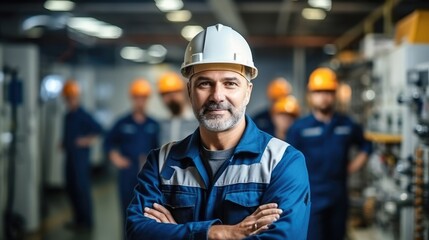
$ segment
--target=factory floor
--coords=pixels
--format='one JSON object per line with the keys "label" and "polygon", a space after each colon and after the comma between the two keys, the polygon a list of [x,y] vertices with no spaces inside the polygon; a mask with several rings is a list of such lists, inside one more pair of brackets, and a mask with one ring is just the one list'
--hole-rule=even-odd
{"label": "factory floor", "polygon": [[[42,223],[42,227],[40,231],[36,233],[30,234],[26,237],[26,240],[55,240],[59,239],[64,240],[118,240],[122,239],[123,223],[120,219],[119,199],[117,190],[116,177],[112,173],[97,174],[93,179],[92,194],[93,198],[95,225],[92,233],[78,232],[74,232],[64,226],[71,220],[71,210],[64,191],[48,191],[45,196],[45,217]],[[363,228],[355,229],[350,227],[348,231],[348,240],[377,240],[378,238],[375,230],[371,228]]]}
{"label": "factory floor", "polygon": [[77,232],[66,227],[67,224],[71,222],[72,214],[68,199],[64,190],[46,191],[43,210],[45,217],[42,222],[42,226],[40,231],[36,233],[30,234],[26,237],[26,240],[112,240],[118,240],[122,239],[123,223],[120,218],[120,214],[119,197],[116,182],[116,178],[114,174],[98,173],[92,178],[92,190],[94,222],[94,229],[90,232],[81,231]]}

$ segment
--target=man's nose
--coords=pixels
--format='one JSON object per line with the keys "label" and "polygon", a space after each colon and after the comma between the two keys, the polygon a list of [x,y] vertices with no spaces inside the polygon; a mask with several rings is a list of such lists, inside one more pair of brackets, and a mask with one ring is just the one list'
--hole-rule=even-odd
{"label": "man's nose", "polygon": [[223,87],[221,83],[218,83],[213,86],[212,91],[210,96],[210,100],[217,102],[221,102],[225,100],[225,92]]}

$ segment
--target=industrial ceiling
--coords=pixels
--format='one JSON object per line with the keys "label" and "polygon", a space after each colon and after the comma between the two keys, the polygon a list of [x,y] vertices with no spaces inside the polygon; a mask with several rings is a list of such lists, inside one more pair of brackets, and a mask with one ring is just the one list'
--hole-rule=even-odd
{"label": "industrial ceiling", "polygon": [[[1,0],[0,5],[0,42],[30,42],[40,45],[43,52],[48,56],[53,56],[57,59],[64,60],[77,53],[83,53],[115,59],[122,47],[131,46],[146,49],[154,45],[162,45],[168,51],[167,60],[178,61],[187,43],[186,39],[182,36],[184,27],[190,25],[205,27],[219,22],[231,26],[246,36],[254,50],[294,48],[292,47],[322,48],[329,44],[337,43],[347,31],[360,24],[378,9],[386,9],[379,18],[374,18],[370,28],[372,32],[392,34],[386,30],[386,18],[392,25],[401,18],[418,8],[429,8],[429,1],[425,0],[384,1],[378,0],[299,0],[183,0],[179,10],[187,10],[189,20],[182,22],[172,22],[168,14],[171,10],[161,11],[158,2],[163,1],[168,8],[176,0],[73,0],[74,7],[67,11],[54,11],[46,9],[46,1],[34,0]],[[120,29],[119,36],[107,39],[93,36],[77,31],[69,24],[71,18],[92,18]],[[344,48],[356,48],[357,39],[351,39]],[[319,13],[306,12],[305,8],[320,10]],[[322,3],[329,2],[329,6],[313,6]],[[311,20],[311,16],[318,18]]]}

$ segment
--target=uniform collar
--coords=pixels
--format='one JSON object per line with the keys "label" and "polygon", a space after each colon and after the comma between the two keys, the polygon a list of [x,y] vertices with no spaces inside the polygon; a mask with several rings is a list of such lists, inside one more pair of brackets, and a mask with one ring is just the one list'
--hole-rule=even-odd
{"label": "uniform collar", "polygon": [[[234,154],[241,153],[247,153],[258,154],[263,152],[263,147],[261,141],[258,141],[259,135],[261,134],[259,130],[249,116],[246,115],[245,118],[246,123],[246,127],[244,133],[235,149]],[[196,159],[199,155],[199,150],[201,142],[199,128],[197,128],[195,132],[189,137],[183,141],[178,143],[179,147],[175,148],[176,151],[172,152],[172,158],[179,160],[186,158]]]}
{"label": "uniform collar", "polygon": [[331,120],[327,123],[323,123],[325,122],[320,121],[315,117],[314,113],[311,113],[310,116],[313,121],[319,124],[328,125],[332,125],[330,124],[335,123],[339,116],[340,115],[336,112],[334,112],[334,115],[333,113]]}

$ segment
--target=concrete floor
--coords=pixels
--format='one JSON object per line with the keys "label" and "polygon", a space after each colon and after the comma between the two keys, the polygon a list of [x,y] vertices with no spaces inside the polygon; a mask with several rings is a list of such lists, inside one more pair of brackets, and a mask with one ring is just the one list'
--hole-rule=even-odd
{"label": "concrete floor", "polygon": [[[117,191],[116,178],[112,176],[102,176],[94,179],[92,191],[94,208],[95,227],[91,233],[77,233],[65,228],[64,225],[71,220],[71,213],[68,201],[63,191],[52,194],[48,194],[46,198],[47,204],[46,217],[43,222],[42,230],[38,233],[26,239],[31,240],[118,240],[122,239],[123,226],[124,224],[120,216],[119,196]],[[371,228],[357,229],[352,228],[348,230],[349,240],[376,240],[380,239],[377,235],[376,230]]]}
{"label": "concrete floor", "polygon": [[117,190],[116,179],[112,177],[108,178],[103,177],[102,179],[95,179],[93,182],[92,194],[93,198],[94,221],[95,225],[93,231],[90,233],[74,232],[64,226],[66,223],[70,222],[72,217],[70,208],[64,192],[48,195],[49,196],[46,200],[49,204],[47,214],[47,216],[43,222],[42,232],[34,239],[53,240],[117,240],[122,239],[123,225],[120,214],[119,197]]}

